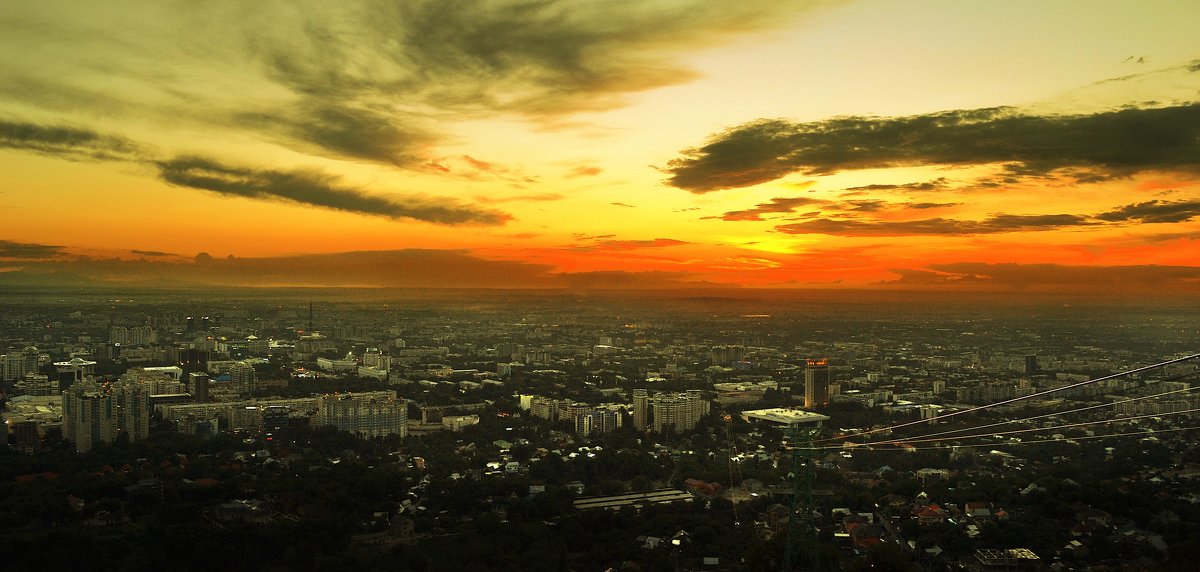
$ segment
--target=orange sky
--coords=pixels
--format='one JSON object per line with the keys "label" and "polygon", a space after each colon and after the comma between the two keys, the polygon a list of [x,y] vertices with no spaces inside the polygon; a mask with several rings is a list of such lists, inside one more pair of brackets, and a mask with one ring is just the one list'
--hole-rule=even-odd
{"label": "orange sky", "polygon": [[54,281],[177,284],[635,288],[686,286],[1200,290],[1200,43],[1193,30],[1200,4],[1188,2],[814,2],[598,2],[433,2],[76,4],[6,3],[0,7],[0,285]]}

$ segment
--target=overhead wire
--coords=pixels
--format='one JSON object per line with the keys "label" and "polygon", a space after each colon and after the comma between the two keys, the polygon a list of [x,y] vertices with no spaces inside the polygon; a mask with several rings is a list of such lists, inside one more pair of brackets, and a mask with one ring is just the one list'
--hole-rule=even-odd
{"label": "overhead wire", "polygon": [[[1110,407],[1126,403],[1188,392],[1200,391],[1200,386],[1173,390],[1160,393],[1087,406],[1062,411],[1058,411],[1024,418],[1001,421],[984,425],[954,429],[907,438],[902,438],[870,443],[876,445],[905,442],[915,438],[933,437],[982,429],[1004,425],[1020,423],[1046,418],[1073,414],[1090,410]],[[1155,383],[1175,381],[1200,374],[1200,372],[1192,372],[1163,380],[1159,380]],[[923,421],[933,421],[933,419]]]}
{"label": "overhead wire", "polygon": [[1143,419],[1174,416],[1200,412],[1200,407],[1185,410],[1099,420],[1034,428],[1017,429],[1007,431],[983,433],[950,437],[941,437],[926,439],[909,439],[897,441],[857,444],[852,447],[841,446],[801,447],[793,447],[798,450],[826,451],[848,450],[853,451],[864,450],[880,450],[879,446],[897,446],[897,448],[914,443],[925,443],[955,441],[971,439],[997,437],[1025,433],[1050,431],[1095,425],[1121,423]]}
{"label": "overhead wire", "polygon": [[[1016,397],[968,409],[958,411],[942,416],[941,419],[975,412],[1071,389],[1170,365],[1198,358],[1200,354],[1190,355],[1116,373],[1064,386],[1033,393],[1029,395]],[[927,418],[893,425],[848,435],[840,435],[812,441],[811,444],[815,445],[826,442],[841,440],[888,431],[928,422]]]}
{"label": "overhead wire", "polygon": [[[1071,442],[1121,437],[1129,437],[1143,435],[1156,435],[1166,433],[1172,433],[1200,429],[1200,425],[1187,427],[1164,429],[1152,429],[1136,432],[1114,433],[1074,437],[1067,437],[1004,443],[988,443],[956,444],[951,448],[973,448],[1035,445],[1060,442]],[[923,446],[904,449],[906,451],[917,451],[946,450],[947,446]],[[899,449],[859,448],[852,450],[856,453],[867,451],[886,451],[893,452]]]}
{"label": "overhead wire", "polygon": [[[1120,423],[1155,417],[1165,417],[1200,412],[1200,407],[1191,409],[1153,414],[1147,414],[1134,416],[1057,425],[1045,427],[1019,429],[997,432],[991,432],[949,437],[939,437],[927,439],[920,438],[901,441],[895,444],[940,442],[1001,436],[1033,432],[1049,431],[1112,423]],[[873,442],[870,446],[878,445]]]}

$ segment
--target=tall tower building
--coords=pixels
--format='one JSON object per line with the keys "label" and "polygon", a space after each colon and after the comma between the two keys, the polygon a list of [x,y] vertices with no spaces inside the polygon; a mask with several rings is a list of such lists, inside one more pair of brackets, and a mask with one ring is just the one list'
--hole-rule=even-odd
{"label": "tall tower building", "polygon": [[809,358],[805,372],[805,390],[804,407],[809,408],[818,408],[827,406],[829,401],[829,386],[832,378],[827,359],[815,360]]}
{"label": "tall tower building", "polygon": [[633,423],[635,428],[639,431],[645,431],[648,426],[650,405],[649,400],[648,390],[644,388],[637,388],[632,390],[633,412]]}
{"label": "tall tower building", "polygon": [[1039,371],[1037,356],[1033,354],[1029,354],[1031,355],[1026,355],[1024,359],[1025,363],[1024,368],[1024,373],[1028,375],[1036,373]]}

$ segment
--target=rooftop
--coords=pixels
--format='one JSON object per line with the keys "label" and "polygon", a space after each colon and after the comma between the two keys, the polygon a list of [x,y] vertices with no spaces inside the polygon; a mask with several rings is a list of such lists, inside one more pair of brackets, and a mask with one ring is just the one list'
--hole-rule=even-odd
{"label": "rooftop", "polygon": [[819,424],[830,419],[830,417],[813,412],[791,408],[772,408],[768,409],[742,411],[742,417],[748,421],[760,421],[787,426],[792,426],[808,424]]}

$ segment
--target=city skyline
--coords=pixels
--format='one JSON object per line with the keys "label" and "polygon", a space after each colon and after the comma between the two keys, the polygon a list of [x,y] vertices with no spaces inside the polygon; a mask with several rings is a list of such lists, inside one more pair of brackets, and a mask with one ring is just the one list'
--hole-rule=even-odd
{"label": "city skyline", "polygon": [[501,3],[203,4],[51,6],[17,3],[0,8],[0,164],[6,175],[0,198],[8,215],[0,240],[0,284],[83,284],[633,289],[711,287],[995,289],[1194,292],[1200,276],[1195,254],[1200,212],[1200,46],[1189,26],[1200,17],[1200,6],[1184,3],[978,3],[799,2],[795,3]]}

